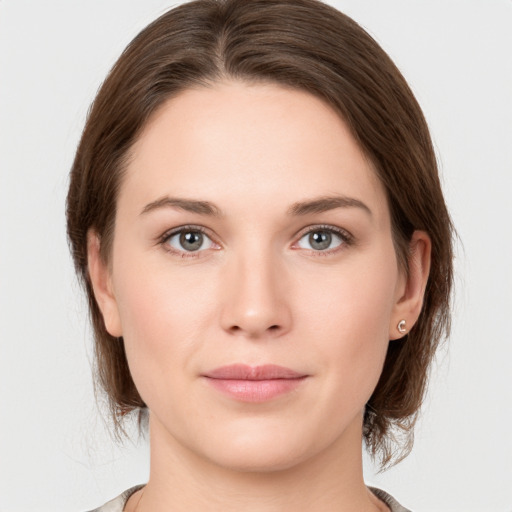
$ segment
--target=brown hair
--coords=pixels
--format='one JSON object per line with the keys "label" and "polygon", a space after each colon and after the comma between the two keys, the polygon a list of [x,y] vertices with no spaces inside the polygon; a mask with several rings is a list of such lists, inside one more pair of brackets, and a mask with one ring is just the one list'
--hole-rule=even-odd
{"label": "brown hair", "polygon": [[[162,103],[186,88],[209,84],[224,79],[271,82],[304,90],[323,99],[345,120],[362,149],[371,160],[386,191],[392,219],[393,237],[399,261],[407,269],[409,241],[414,230],[425,230],[432,240],[432,263],[421,314],[416,324],[404,339],[390,343],[381,379],[367,405],[364,418],[364,436],[371,454],[380,453],[382,465],[407,454],[412,444],[412,430],[425,392],[429,367],[439,341],[449,330],[449,301],[452,282],[452,227],[440,186],[435,155],[425,119],[408,85],[389,57],[363,29],[346,15],[316,0],[196,0],[170,10],[148,26],[129,44],[105,80],[91,108],[71,171],[67,207],[68,235],[77,272],[85,284],[95,337],[97,377],[107,395],[116,427],[122,428],[120,418],[132,410],[144,411],[145,406],[130,375],[123,342],[109,335],[94,296],[87,268],[87,233],[92,227],[100,237],[101,257],[108,263],[116,213],[116,201],[128,153],[148,119]],[[395,433],[405,433],[400,452],[395,450]]]}

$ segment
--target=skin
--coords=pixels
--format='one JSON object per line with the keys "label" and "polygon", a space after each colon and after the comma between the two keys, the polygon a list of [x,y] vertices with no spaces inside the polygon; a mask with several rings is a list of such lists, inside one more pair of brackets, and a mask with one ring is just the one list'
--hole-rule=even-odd
{"label": "skin", "polygon": [[[328,105],[308,93],[270,84],[250,85],[234,81],[183,91],[156,111],[134,146],[119,195],[113,247],[109,265],[99,258],[99,242],[93,230],[89,234],[89,267],[95,293],[110,334],[123,337],[132,376],[150,411],[151,466],[149,484],[127,502],[126,511],[238,511],[365,511],[388,510],[365,486],[362,474],[362,413],[381,373],[388,344],[401,336],[396,326],[404,318],[409,329],[419,316],[429,267],[430,241],[424,232],[413,233],[409,277],[399,269],[391,235],[390,215],[383,187],[343,121]],[[204,372],[233,363],[281,365],[307,375],[294,391],[260,403],[248,403],[226,396],[204,381]],[[349,205],[296,215],[290,212],[297,203],[337,196],[359,201],[366,207]],[[190,225],[203,227],[207,234],[199,251],[185,251],[177,236],[164,238],[170,230]],[[164,203],[164,197],[211,202],[221,213],[213,216]],[[308,228],[332,238],[327,250],[311,243]]]}

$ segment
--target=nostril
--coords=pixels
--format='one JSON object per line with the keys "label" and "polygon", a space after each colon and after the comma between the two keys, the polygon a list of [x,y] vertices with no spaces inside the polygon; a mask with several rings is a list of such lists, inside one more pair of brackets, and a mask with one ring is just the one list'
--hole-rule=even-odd
{"label": "nostril", "polygon": [[[230,332],[234,334],[239,333],[244,331],[245,330],[241,327],[237,325],[232,325],[229,329]],[[275,324],[270,326],[265,330],[268,332],[275,332],[280,330],[281,326],[277,324]]]}

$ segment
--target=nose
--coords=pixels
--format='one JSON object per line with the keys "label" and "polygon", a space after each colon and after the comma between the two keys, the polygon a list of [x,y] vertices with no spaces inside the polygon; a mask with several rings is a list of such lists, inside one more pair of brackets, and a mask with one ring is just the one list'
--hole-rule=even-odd
{"label": "nose", "polygon": [[254,339],[260,338],[279,337],[289,331],[292,321],[286,275],[283,265],[270,256],[262,254],[247,256],[241,256],[234,259],[226,270],[226,276],[222,293],[223,297],[221,316],[221,324],[223,329],[231,334],[243,336]]}

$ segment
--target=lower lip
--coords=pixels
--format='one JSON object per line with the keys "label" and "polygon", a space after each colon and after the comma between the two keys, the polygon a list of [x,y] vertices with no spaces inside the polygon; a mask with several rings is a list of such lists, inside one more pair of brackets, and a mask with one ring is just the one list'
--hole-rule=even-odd
{"label": "lower lip", "polygon": [[305,377],[286,379],[254,380],[242,380],[222,379],[206,378],[209,384],[223,393],[237,400],[247,402],[255,402],[255,403],[268,401],[279,396],[289,393],[297,388],[303,381]]}

